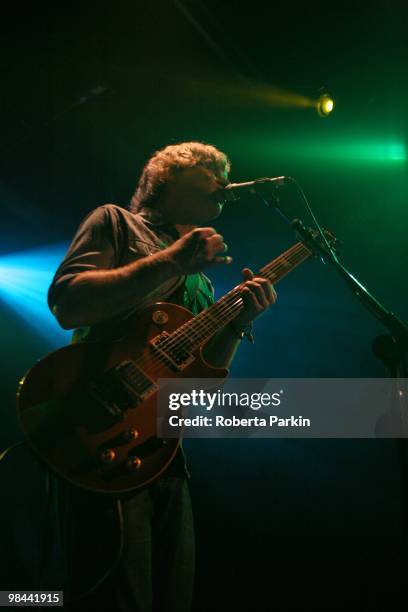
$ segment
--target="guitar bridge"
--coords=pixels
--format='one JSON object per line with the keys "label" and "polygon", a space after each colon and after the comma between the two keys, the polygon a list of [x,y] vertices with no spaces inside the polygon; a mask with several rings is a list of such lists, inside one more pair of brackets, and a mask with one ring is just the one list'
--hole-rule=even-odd
{"label": "guitar bridge", "polygon": [[92,398],[104,406],[109,413],[116,416],[121,415],[124,410],[134,408],[145,400],[153,393],[157,390],[157,385],[151,380],[131,361],[124,361],[116,366],[106,371],[100,376],[89,384],[88,390]]}

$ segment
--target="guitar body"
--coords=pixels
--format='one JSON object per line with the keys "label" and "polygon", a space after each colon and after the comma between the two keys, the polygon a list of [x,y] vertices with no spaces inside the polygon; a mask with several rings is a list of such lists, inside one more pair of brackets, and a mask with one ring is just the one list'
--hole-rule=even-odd
{"label": "guitar body", "polygon": [[[75,485],[93,491],[116,494],[128,492],[148,484],[160,476],[173,460],[180,444],[180,439],[159,439],[156,435],[158,378],[201,378],[224,379],[228,374],[228,369],[212,367],[204,361],[201,351],[204,344],[238,315],[244,307],[239,285],[204,311],[195,316],[182,306],[161,302],[152,305],[128,318],[124,336],[113,342],[85,342],[68,346],[50,354],[33,366],[21,381],[17,395],[17,410],[22,429],[33,450],[55,473]],[[258,274],[275,284],[312,255],[312,251],[300,241],[261,269]]]}
{"label": "guitar body", "polygon": [[32,367],[21,381],[17,396],[17,410],[22,429],[32,449],[57,474],[73,484],[89,490],[106,493],[119,494],[147,485],[160,476],[173,460],[180,443],[178,439],[159,440],[156,436],[156,424],[157,378],[225,378],[229,370],[212,367],[203,360],[200,348],[190,354],[178,354],[176,360],[170,359],[160,349],[160,342],[155,349],[154,339],[168,335],[193,318],[192,313],[180,306],[163,302],[152,305],[128,319],[126,336],[113,342],[87,342],[71,345],[51,353]]}

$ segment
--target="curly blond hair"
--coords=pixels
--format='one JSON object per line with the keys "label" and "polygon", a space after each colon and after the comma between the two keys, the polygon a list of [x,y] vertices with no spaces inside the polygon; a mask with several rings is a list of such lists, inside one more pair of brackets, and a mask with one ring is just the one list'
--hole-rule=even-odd
{"label": "curly blond hair", "polygon": [[153,206],[169,179],[185,168],[190,168],[199,164],[209,168],[219,175],[225,175],[229,173],[231,166],[228,156],[212,145],[197,141],[192,141],[173,145],[169,145],[155,152],[144,167],[138,185],[130,203],[130,209],[134,212],[145,206]]}

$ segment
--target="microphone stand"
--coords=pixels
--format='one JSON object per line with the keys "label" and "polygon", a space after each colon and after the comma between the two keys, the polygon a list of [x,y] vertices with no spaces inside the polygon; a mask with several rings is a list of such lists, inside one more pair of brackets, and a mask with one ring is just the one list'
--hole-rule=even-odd
{"label": "microphone stand", "polygon": [[[383,360],[391,375],[396,375],[396,358],[398,363],[402,362],[404,356],[408,350],[408,326],[393,313],[385,308],[339,261],[333,249],[327,244],[323,245],[318,241],[315,233],[310,229],[305,227],[300,220],[295,219],[290,223],[302,240],[312,251],[319,254],[325,261],[333,266],[365,308],[389,330],[392,340],[391,342],[392,350],[390,350],[390,342],[375,342],[375,354]],[[404,369],[401,363],[401,371]]]}
{"label": "microphone stand", "polygon": [[357,278],[348,271],[339,260],[316,221],[319,233],[307,227],[298,219],[291,219],[282,207],[279,198],[271,193],[268,197],[263,194],[258,194],[267,206],[276,210],[283,218],[296,232],[306,246],[310,248],[313,253],[318,254],[323,261],[332,265],[366,309],[386,327],[391,333],[387,336],[380,336],[373,341],[373,353],[382,360],[391,377],[406,375],[405,357],[408,350],[408,326],[393,313],[389,311],[359,282]]}
{"label": "microphone stand", "polygon": [[[318,224],[319,232],[305,227],[300,219],[290,219],[280,204],[280,199],[272,195],[267,198],[261,196],[267,206],[276,210],[297,233],[305,245],[322,259],[324,263],[331,264],[362,304],[376,319],[382,323],[389,332],[375,338],[372,345],[373,352],[383,363],[390,377],[396,379],[395,396],[400,407],[400,419],[399,424],[405,424],[405,437],[395,435],[397,449],[397,459],[400,465],[401,473],[403,516],[408,517],[408,442],[406,436],[408,436],[407,419],[407,395],[403,379],[408,377],[407,371],[406,358],[408,350],[408,326],[392,312],[388,310],[365,288],[354,275],[349,272],[338,259],[337,255],[326,239]],[[406,543],[408,539],[408,525],[405,521],[403,528]],[[391,422],[389,432],[394,428]]]}

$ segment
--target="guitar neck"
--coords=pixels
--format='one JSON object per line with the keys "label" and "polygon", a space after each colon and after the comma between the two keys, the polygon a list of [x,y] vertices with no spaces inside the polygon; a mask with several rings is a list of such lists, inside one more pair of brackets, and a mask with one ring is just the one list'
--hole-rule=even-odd
{"label": "guitar neck", "polygon": [[[207,309],[203,311],[185,323],[171,334],[174,340],[180,343],[191,352],[195,350],[224,327],[231,321],[236,318],[244,307],[239,287],[235,287]],[[257,275],[266,278],[274,285],[313,254],[302,242],[298,242],[278,257],[260,269]]]}

